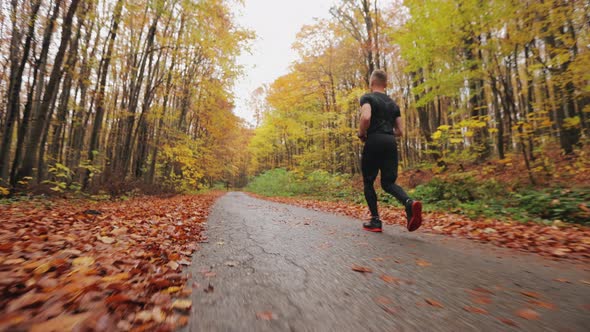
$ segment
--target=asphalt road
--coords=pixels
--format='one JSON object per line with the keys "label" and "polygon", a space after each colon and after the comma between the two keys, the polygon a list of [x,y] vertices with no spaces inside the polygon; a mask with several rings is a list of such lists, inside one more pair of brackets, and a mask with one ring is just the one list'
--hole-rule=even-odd
{"label": "asphalt road", "polygon": [[[194,256],[192,267],[193,304],[190,322],[185,330],[198,331],[513,331],[590,331],[590,274],[588,266],[553,261],[530,254],[526,254],[464,240],[421,232],[409,233],[402,227],[386,226],[382,234],[363,231],[359,220],[256,199],[241,193],[229,193],[218,201],[209,217],[207,233],[209,240]],[[364,273],[353,271],[353,266],[366,267],[373,271]]]}

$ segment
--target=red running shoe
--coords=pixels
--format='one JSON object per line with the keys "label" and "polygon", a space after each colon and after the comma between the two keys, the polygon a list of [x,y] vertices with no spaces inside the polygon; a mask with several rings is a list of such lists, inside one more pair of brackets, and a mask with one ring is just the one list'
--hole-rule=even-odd
{"label": "red running shoe", "polygon": [[421,227],[422,221],[422,204],[420,201],[416,201],[410,200],[406,205],[407,225],[407,229],[411,232],[415,231]]}
{"label": "red running shoe", "polygon": [[364,230],[372,232],[382,232],[382,221],[377,217],[378,218],[373,217],[375,218],[371,218],[370,222],[366,223],[363,223],[363,226]]}

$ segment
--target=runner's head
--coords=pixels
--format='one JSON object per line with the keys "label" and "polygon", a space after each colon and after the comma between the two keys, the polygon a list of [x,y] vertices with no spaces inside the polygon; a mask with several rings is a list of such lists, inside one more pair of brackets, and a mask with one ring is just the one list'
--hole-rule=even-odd
{"label": "runner's head", "polygon": [[370,79],[370,88],[372,89],[376,88],[385,89],[387,86],[387,74],[384,70],[378,69],[372,72]]}

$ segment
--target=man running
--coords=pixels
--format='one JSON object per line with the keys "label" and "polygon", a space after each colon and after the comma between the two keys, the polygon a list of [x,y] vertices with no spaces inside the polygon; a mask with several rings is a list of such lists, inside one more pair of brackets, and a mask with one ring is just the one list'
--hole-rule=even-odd
{"label": "man running", "polygon": [[392,195],[405,207],[407,218],[407,229],[411,232],[416,230],[420,227],[422,222],[421,211],[422,207],[421,202],[412,200],[401,187],[396,184],[398,165],[398,154],[395,136],[402,137],[401,116],[399,107],[385,92],[387,85],[387,73],[382,70],[375,70],[372,74],[370,80],[371,93],[366,94],[360,98],[361,114],[358,136],[364,143],[361,163],[364,186],[364,193],[371,215],[371,221],[363,224],[365,230],[373,232],[382,232],[382,222],[379,217],[377,203],[377,197],[374,187],[374,182],[380,169],[381,172],[381,186],[384,191]]}

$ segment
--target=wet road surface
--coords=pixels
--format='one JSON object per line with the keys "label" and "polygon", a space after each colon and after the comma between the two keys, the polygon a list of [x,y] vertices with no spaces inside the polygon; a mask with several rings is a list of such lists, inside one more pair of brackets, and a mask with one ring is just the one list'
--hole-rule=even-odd
{"label": "wet road surface", "polygon": [[[537,256],[454,238],[420,232],[408,233],[403,227],[386,225],[382,234],[363,231],[359,220],[253,198],[243,193],[228,193],[217,202],[208,220],[207,233],[209,239],[194,256],[192,267],[193,304],[189,326],[184,331],[519,331],[590,331],[590,274],[588,266],[552,261]],[[354,272],[353,266],[369,268],[372,272]]]}

